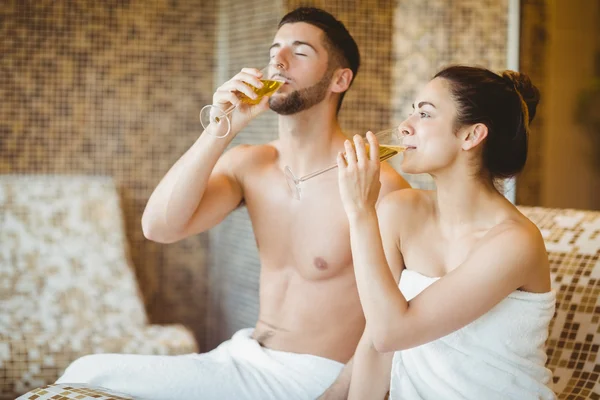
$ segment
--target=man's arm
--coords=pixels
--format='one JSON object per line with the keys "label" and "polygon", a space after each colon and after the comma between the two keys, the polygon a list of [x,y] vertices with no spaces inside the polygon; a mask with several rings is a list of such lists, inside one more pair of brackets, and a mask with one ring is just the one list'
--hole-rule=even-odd
{"label": "man's arm", "polygon": [[242,162],[244,147],[239,146],[232,149],[220,157],[230,141],[203,134],[166,174],[152,194],[146,206],[142,219],[142,226],[144,234],[148,239],[163,243],[172,243],[197,233],[205,231],[217,224],[239,205],[243,198],[242,188],[236,176],[236,166]]}
{"label": "man's arm", "polygon": [[380,177],[381,185],[377,204],[388,194],[395,191],[402,189],[406,189],[411,188],[410,184],[396,171],[393,168],[388,162],[382,162],[381,165]]}
{"label": "man's arm", "polygon": [[[268,108],[268,100],[266,96],[258,105],[239,104],[229,117],[231,121],[231,132],[224,137],[214,137],[225,133],[222,125],[212,124],[208,127],[211,131],[201,135],[191,147],[168,172],[151,195],[142,218],[142,227],[144,235],[151,240],[164,243],[171,243],[209,229],[218,223],[241,203],[243,196],[242,186],[239,180],[239,171],[243,170],[248,159],[243,157],[245,147],[239,146],[220,157],[238,132],[242,130],[253,118]],[[216,90],[212,101],[217,108],[226,109],[239,102],[238,95],[242,93],[253,99],[257,96],[248,85],[261,87],[260,72],[253,69],[244,69]]]}

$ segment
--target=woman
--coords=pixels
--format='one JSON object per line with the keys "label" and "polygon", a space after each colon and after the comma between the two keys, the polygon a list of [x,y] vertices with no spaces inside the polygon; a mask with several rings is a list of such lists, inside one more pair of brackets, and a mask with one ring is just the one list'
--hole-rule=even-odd
{"label": "woman", "polygon": [[371,132],[366,135],[371,149],[368,157],[364,141],[358,136],[345,144],[346,156],[338,155],[340,193],[349,219],[353,259],[359,293],[367,324],[355,356],[349,398],[362,399],[383,398],[389,389],[391,399],[445,399],[555,399],[550,387],[551,373],[546,367],[545,343],[555,304],[555,295],[551,290],[548,260],[543,240],[537,227],[517,210],[494,186],[497,179],[510,177],[522,170],[526,161],[528,127],[535,114],[539,93],[526,75],[506,70],[501,76],[481,68],[454,66],[440,71],[420,93],[414,105],[414,111],[400,126],[408,149],[403,156],[402,169],[407,173],[428,173],[434,178],[437,188],[435,192],[408,189],[390,193],[375,207],[379,186],[378,142]]}

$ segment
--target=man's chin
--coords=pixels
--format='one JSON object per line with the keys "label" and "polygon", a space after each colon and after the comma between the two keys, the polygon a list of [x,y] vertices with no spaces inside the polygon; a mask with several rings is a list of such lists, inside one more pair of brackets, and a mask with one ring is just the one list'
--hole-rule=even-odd
{"label": "man's chin", "polygon": [[277,113],[280,106],[280,102],[272,96],[269,99],[268,103],[271,110]]}
{"label": "man's chin", "polygon": [[276,96],[278,97],[273,96],[269,98],[269,106],[271,110],[280,115],[290,115],[298,112],[298,105],[294,105],[290,104],[286,96],[280,94]]}

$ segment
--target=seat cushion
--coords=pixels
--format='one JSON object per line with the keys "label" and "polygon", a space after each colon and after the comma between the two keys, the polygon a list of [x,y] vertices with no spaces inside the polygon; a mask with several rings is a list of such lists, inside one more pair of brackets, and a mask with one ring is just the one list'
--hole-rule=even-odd
{"label": "seat cushion", "polygon": [[176,355],[194,353],[199,350],[191,331],[180,325],[161,326],[151,325],[141,328],[107,328],[82,329],[75,332],[63,332],[59,334],[53,332],[31,333],[26,334],[15,331],[8,336],[0,335],[0,398],[5,394],[20,394],[32,389],[55,382],[71,362],[84,355],[102,353],[114,353],[164,355]]}
{"label": "seat cushion", "polygon": [[560,399],[587,399],[594,396],[600,400],[600,361],[599,357],[600,337],[600,212],[562,209],[519,207],[521,211],[539,227],[544,238],[549,257],[553,288],[557,294],[557,306],[555,316],[551,324],[548,342],[548,367],[554,372],[554,387]]}
{"label": "seat cushion", "polygon": [[112,179],[105,177],[75,176],[22,176],[0,175],[0,202],[2,214],[0,221],[0,334],[11,332],[17,327],[23,332],[57,331],[62,332],[95,325],[111,326],[115,325],[142,326],[148,321],[128,255],[123,219],[118,194]]}
{"label": "seat cushion", "polygon": [[18,400],[23,400],[27,399],[34,400],[51,400],[58,399],[65,400],[69,399],[78,400],[132,400],[134,398],[125,394],[112,391],[104,388],[94,387],[86,385],[76,384],[53,384],[38,388],[19,397]]}

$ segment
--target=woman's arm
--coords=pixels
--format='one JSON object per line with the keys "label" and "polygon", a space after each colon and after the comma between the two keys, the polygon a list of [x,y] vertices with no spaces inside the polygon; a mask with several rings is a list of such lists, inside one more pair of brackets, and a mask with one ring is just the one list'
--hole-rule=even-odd
{"label": "woman's arm", "polygon": [[365,157],[364,143],[355,139],[358,158],[351,146],[346,146],[347,160],[338,156],[341,195],[349,218],[353,261],[360,299],[374,346],[381,353],[411,348],[437,339],[459,329],[483,315],[512,292],[526,283],[546,255],[541,235],[534,228],[515,223],[506,223],[493,229],[481,240],[481,244],[462,264],[426,289],[409,303],[398,289],[388,265],[384,251],[379,222],[393,218],[392,212],[399,206],[384,198],[379,207],[379,219],[375,209],[374,195],[377,191],[378,160],[376,156],[377,142],[371,143],[371,159]]}
{"label": "woman's arm", "polygon": [[[507,225],[495,228],[484,237],[480,246],[461,265],[430,286],[408,303],[391,277],[383,251],[377,215],[372,212],[363,212],[350,216],[350,231],[355,273],[360,297],[368,327],[373,333],[373,343],[378,350],[384,352],[406,349],[435,340],[461,328],[483,315],[511,293],[526,283],[536,263],[542,262],[545,255],[539,234],[528,231],[522,226]],[[382,219],[387,218],[384,212]]]}
{"label": "woman's arm", "polygon": [[[373,343],[372,336],[366,327],[355,353],[349,393],[349,399],[383,399],[389,390],[393,352],[383,353],[378,352]],[[404,222],[393,217],[382,221],[381,230],[383,240],[384,254],[395,287],[398,292],[398,284],[401,272],[404,267],[399,242],[400,225]],[[397,192],[393,192],[388,196],[394,196]]]}
{"label": "woman's arm", "polygon": [[[346,365],[335,382],[318,400],[350,399],[383,399],[389,389],[393,353],[380,353],[374,347],[371,337],[365,329],[352,359]],[[386,224],[382,224],[382,235],[384,239],[385,254],[394,282],[398,282],[403,265],[402,256],[400,252],[399,233],[399,225],[403,221],[393,220],[386,220]],[[389,194],[392,196],[399,191]]]}
{"label": "woman's arm", "polygon": [[366,329],[355,352],[348,396],[348,400],[353,400],[372,399],[377,400],[384,399],[389,390],[393,352],[385,353],[378,352],[374,347]]}

